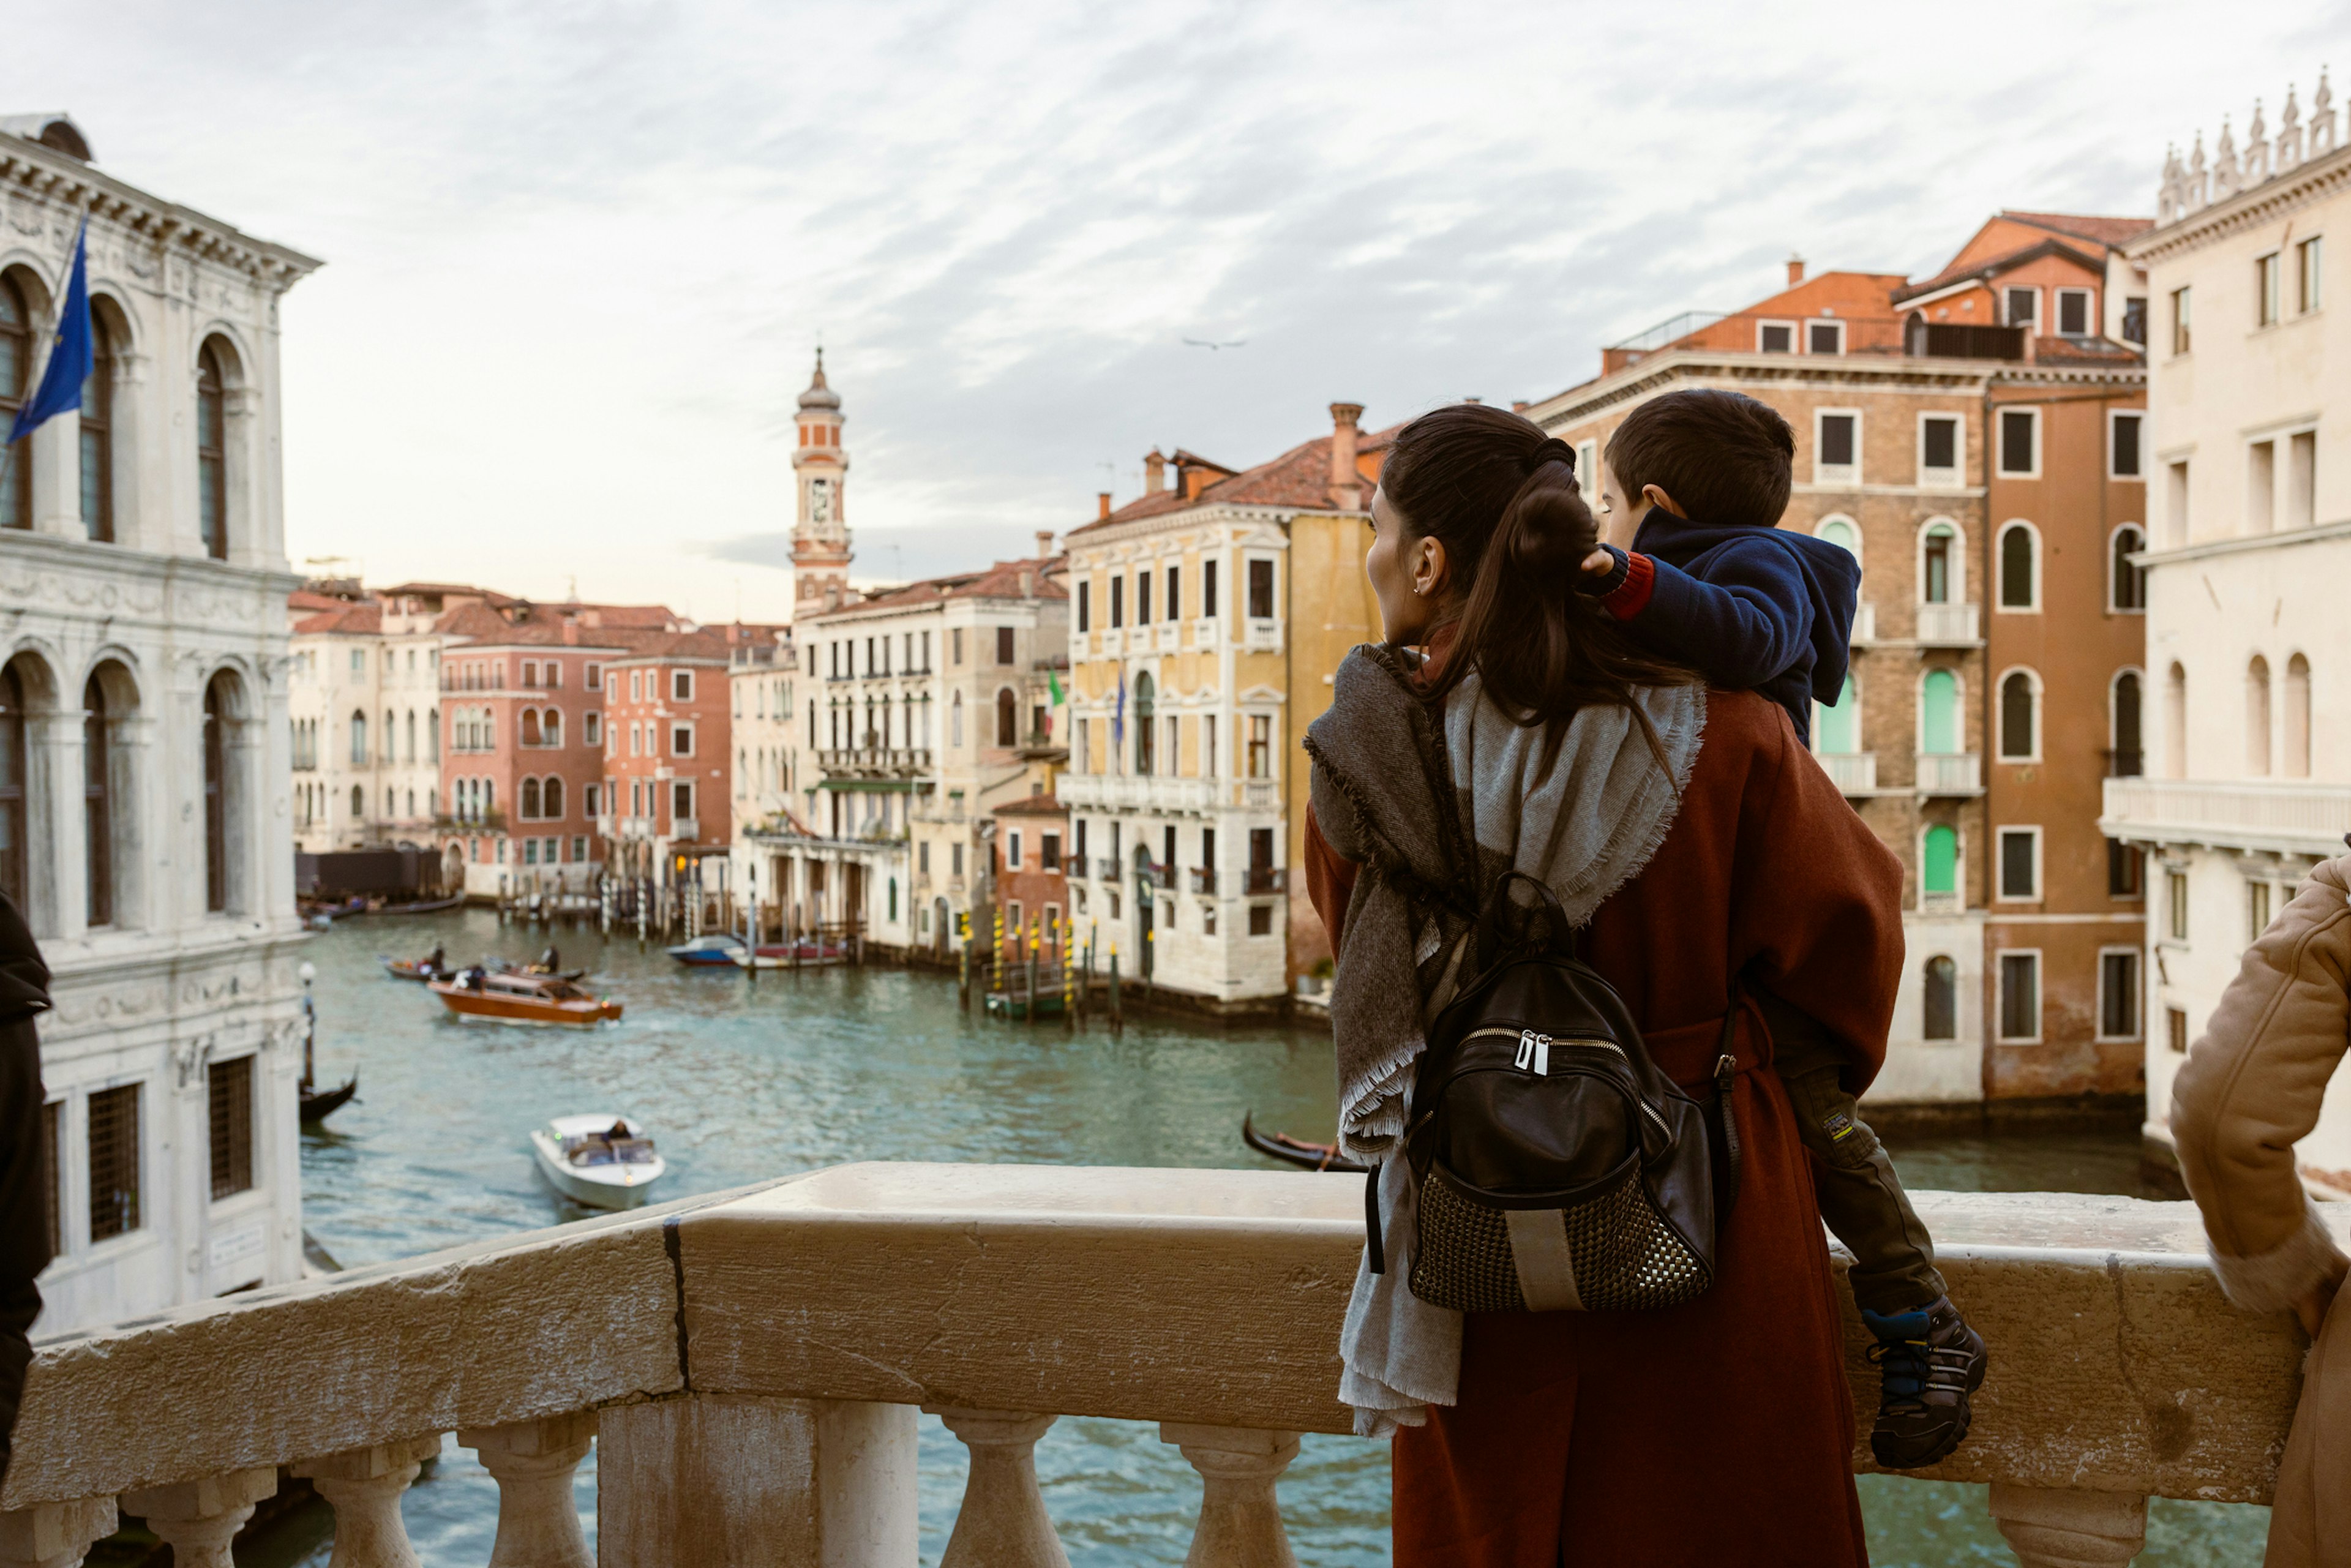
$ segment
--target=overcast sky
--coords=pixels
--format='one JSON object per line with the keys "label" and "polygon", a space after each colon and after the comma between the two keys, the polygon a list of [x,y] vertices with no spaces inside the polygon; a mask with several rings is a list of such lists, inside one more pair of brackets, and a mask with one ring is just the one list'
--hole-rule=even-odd
{"label": "overcast sky", "polygon": [[71,110],[109,172],[326,260],[283,309],[289,555],[347,558],[371,580],[471,580],[545,598],[661,599],[705,621],[787,612],[792,404],[820,340],[848,417],[849,508],[862,576],[892,580],[977,565],[1090,517],[1098,488],[1131,497],[1154,443],[1245,466],[1322,431],[1332,400],[1362,401],[1374,426],[1463,395],[1532,399],[1589,377],[1599,348],[1688,308],[1732,309],[1775,288],[1791,250],[1821,267],[1930,271],[1997,207],[2150,214],[2163,150],[2299,86],[2305,109],[2328,41],[2351,37],[2351,4],[2217,8],[2206,4],[1981,5],[1954,13],[1822,5],[1627,5],[893,4],[336,3],[83,4],[16,11],[0,109]]}

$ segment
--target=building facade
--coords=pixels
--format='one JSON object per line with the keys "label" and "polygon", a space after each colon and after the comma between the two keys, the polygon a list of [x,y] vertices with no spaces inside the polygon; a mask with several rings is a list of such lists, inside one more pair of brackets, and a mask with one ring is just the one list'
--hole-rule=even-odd
{"label": "building facade", "polygon": [[440,635],[434,612],[412,601],[378,596],[322,594],[314,591],[296,594],[287,680],[293,769],[295,848],[308,852],[431,843],[440,810]]}
{"label": "building facade", "polygon": [[[2145,554],[2148,696],[2146,774],[2105,784],[2105,831],[2146,852],[2153,957],[2146,971],[2147,1134],[2158,1148],[2168,1145],[2171,1080],[2256,934],[2314,862],[2341,854],[2351,825],[2351,736],[2331,695],[2351,659],[2351,627],[2340,590],[2351,578],[2351,438],[2335,409],[2351,410],[2351,332],[2328,301],[2346,289],[2334,219],[2351,221],[2351,151],[2323,78],[2305,121],[2291,91],[2274,140],[2258,117],[2242,152],[2224,127],[2212,166],[2167,158],[2156,228],[2131,245],[2152,300],[2148,447],[2157,491],[2152,538]],[[2299,1152],[2305,1175],[2351,1191],[2351,1087],[2338,1081]]]}
{"label": "building facade", "polygon": [[1070,765],[1057,795],[1070,811],[1070,904],[1081,940],[1122,952],[1124,974],[1149,974],[1155,987],[1217,1011],[1284,1007],[1297,975],[1329,956],[1327,941],[1292,866],[1302,864],[1307,783],[1303,733],[1328,706],[1329,675],[1350,647],[1380,635],[1377,608],[1361,568],[1370,543],[1368,506],[1385,438],[1362,439],[1360,405],[1332,404],[1332,432],[1242,472],[1184,452],[1146,457],[1144,495],[1070,534]]}
{"label": "building facade", "polygon": [[37,1333],[63,1333],[299,1273],[301,1258],[297,1083],[301,1063],[286,664],[288,647],[280,457],[279,298],[319,263],[104,174],[69,119],[43,115],[0,123],[0,418],[24,405],[46,358],[79,225],[86,219],[96,362],[80,414],[61,414],[14,446],[0,476],[0,589],[11,609],[0,665],[0,883],[25,912],[51,970],[54,1009],[39,1018],[52,1247]]}
{"label": "building facade", "polygon": [[2144,534],[2138,434],[2145,374],[2137,346],[2105,335],[2129,314],[2109,299],[2110,280],[2135,277],[2111,253],[2144,222],[2009,213],[1991,220],[1937,277],[1917,286],[1891,274],[1830,273],[1808,279],[1792,261],[1786,288],[1739,314],[1685,316],[1604,354],[1602,378],[1522,411],[1574,447],[1595,500],[1601,455],[1616,425],[1646,400],[1688,386],[1727,387],[1773,404],[1796,433],[1795,485],[1781,526],[1830,539],[1855,554],[1863,570],[1849,678],[1840,700],[1813,712],[1815,757],[1904,864],[1907,964],[1877,1100],[1937,1102],[2136,1092],[2140,1034],[2133,992],[2145,911],[2134,856],[2111,847],[2098,828],[2097,781],[2136,754],[2140,601],[2128,554]]}
{"label": "building facade", "polygon": [[752,646],[762,641],[740,628],[701,628],[644,637],[605,668],[602,810],[615,872],[622,875],[672,882],[705,856],[726,859],[732,842],[734,819],[728,765],[732,748],[730,674],[736,645]]}

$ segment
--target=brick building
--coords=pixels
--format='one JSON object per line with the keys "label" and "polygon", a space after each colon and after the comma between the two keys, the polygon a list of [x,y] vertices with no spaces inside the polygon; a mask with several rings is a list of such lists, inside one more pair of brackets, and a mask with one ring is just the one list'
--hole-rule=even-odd
{"label": "brick building", "polygon": [[[1014,799],[996,807],[991,813],[995,828],[990,847],[995,880],[996,905],[1003,917],[1006,938],[1003,959],[1014,962],[1028,950],[1023,944],[1033,937],[1040,956],[1050,960],[1063,955],[1063,920],[1070,904],[1065,846],[1069,843],[1067,809],[1050,794]],[[1072,950],[1081,950],[1083,938],[1079,935]],[[991,934],[977,933],[984,944]]]}
{"label": "brick building", "polygon": [[730,768],[732,747],[730,674],[737,650],[776,646],[778,628],[731,624],[646,635],[605,670],[602,830],[620,874],[662,876],[664,864],[677,857],[726,856],[733,841]]}

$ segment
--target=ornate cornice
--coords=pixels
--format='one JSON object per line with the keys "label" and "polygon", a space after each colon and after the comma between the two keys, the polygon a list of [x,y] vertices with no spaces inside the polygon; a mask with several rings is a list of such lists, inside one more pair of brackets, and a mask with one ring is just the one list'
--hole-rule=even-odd
{"label": "ornate cornice", "polygon": [[2320,159],[2299,165],[2291,172],[2200,209],[2167,226],[2143,235],[2125,247],[2126,257],[2142,267],[2178,256],[2275,220],[2289,213],[2339,193],[2351,183],[2351,145],[2346,145]]}
{"label": "ornate cornice", "polygon": [[162,201],[37,142],[0,131],[0,189],[14,198],[40,203],[59,202],[123,227],[163,252],[209,261],[242,273],[279,292],[324,263],[289,247],[246,235],[234,226],[182,205]]}

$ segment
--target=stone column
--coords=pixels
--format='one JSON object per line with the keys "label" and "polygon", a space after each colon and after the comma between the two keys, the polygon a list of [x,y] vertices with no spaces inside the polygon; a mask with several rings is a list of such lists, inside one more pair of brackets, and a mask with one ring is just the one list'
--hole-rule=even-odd
{"label": "stone column", "polygon": [[329,1568],[422,1568],[408,1538],[401,1512],[401,1497],[416,1478],[422,1460],[439,1452],[440,1437],[436,1435],[358,1448],[296,1464],[293,1473],[311,1479],[334,1508],[337,1527]]}
{"label": "stone column", "polygon": [[0,1514],[0,1568],[79,1568],[91,1543],[113,1533],[120,1527],[115,1500],[108,1496],[59,1503],[45,1503]]}
{"label": "stone column", "polygon": [[172,1548],[174,1568],[232,1568],[231,1542],[250,1518],[257,1502],[277,1493],[277,1479],[274,1466],[235,1470],[221,1476],[124,1494],[120,1504],[127,1512],[144,1520],[150,1529]]}
{"label": "stone column", "polygon": [[2024,1568],[2091,1568],[2128,1563],[2145,1546],[2146,1498],[2140,1495],[2090,1490],[2039,1489],[1996,1481],[1990,1488],[1989,1511]]}
{"label": "stone column", "polygon": [[1046,1511],[1034,1467],[1033,1446],[1056,1419],[1055,1416],[926,1406],[967,1448],[970,1462],[966,1491],[939,1568],[1069,1568],[1069,1561]]}
{"label": "stone column", "polygon": [[499,1517],[489,1568],[592,1568],[593,1559],[585,1542],[573,1498],[573,1479],[595,1436],[598,1416],[591,1411],[541,1420],[457,1431],[458,1443],[472,1449],[500,1485]]}
{"label": "stone column", "polygon": [[1162,1422],[1161,1440],[1175,1444],[1204,1479],[1204,1496],[1195,1535],[1186,1558],[1186,1568],[1297,1568],[1281,1520],[1275,1489],[1278,1479],[1301,1450],[1298,1433]]}

